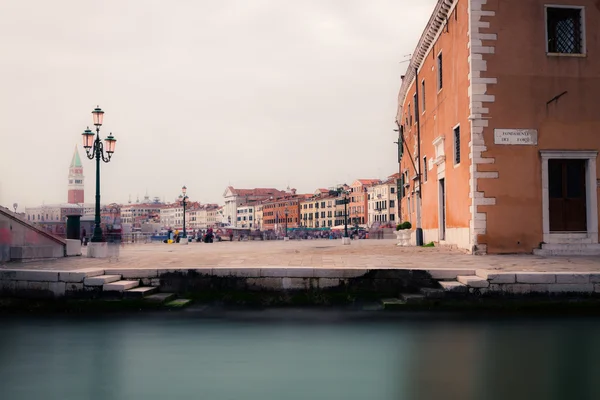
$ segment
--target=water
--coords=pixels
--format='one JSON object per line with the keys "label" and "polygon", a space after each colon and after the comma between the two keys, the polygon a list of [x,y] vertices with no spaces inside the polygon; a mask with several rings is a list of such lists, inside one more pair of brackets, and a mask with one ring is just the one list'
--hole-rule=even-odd
{"label": "water", "polygon": [[100,317],[40,317],[0,319],[0,400],[55,399],[139,399],[282,400],[311,399],[375,400],[420,399],[600,399],[600,320],[591,318],[553,318],[469,319],[435,315],[396,314],[376,319],[333,311],[282,310],[278,311],[228,313],[222,318],[207,318],[199,312]]}

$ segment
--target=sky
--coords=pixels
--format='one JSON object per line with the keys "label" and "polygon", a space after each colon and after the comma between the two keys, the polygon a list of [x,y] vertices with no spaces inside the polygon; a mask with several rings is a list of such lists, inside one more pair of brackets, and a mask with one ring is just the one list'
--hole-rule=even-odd
{"label": "sky", "polygon": [[139,0],[4,0],[0,20],[0,205],[11,207],[16,201],[20,208],[67,201],[68,168],[76,145],[84,166],[86,203],[93,203],[95,191],[95,166],[82,149],[81,134],[92,122],[91,112],[98,104],[105,112],[101,138],[112,132],[118,141],[111,163],[101,165],[101,203],[124,203],[146,194],[172,202],[186,184],[191,201],[222,204],[225,187],[250,188],[255,187],[296,188],[300,194],[362,178],[385,178],[397,171],[394,123],[401,77],[406,71],[408,57],[413,51],[434,6],[436,0],[251,0],[185,0],[169,1]]}

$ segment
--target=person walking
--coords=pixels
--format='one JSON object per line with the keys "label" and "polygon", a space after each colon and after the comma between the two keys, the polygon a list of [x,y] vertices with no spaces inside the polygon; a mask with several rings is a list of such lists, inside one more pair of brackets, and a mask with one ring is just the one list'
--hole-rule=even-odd
{"label": "person walking", "polygon": [[87,233],[85,228],[83,228],[81,236],[81,244],[84,245],[84,243],[87,244],[86,239],[86,233]]}

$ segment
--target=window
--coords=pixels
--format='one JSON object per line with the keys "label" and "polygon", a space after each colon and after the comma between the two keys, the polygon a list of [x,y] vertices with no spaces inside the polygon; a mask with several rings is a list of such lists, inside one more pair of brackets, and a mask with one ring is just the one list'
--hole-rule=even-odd
{"label": "window", "polygon": [[426,107],[425,100],[425,81],[423,80],[421,84],[421,112],[425,112]]}
{"label": "window", "polygon": [[574,54],[582,54],[585,52],[584,45],[585,41],[584,22],[584,9],[580,7],[556,6],[546,6],[547,53]]}
{"label": "window", "polygon": [[395,214],[390,214],[390,221],[395,221]]}
{"label": "window", "polygon": [[437,69],[438,91],[442,89],[443,87],[443,62],[442,53],[440,53],[437,58]]}
{"label": "window", "polygon": [[427,159],[425,155],[423,158],[423,176],[424,182],[427,182],[427,176],[428,178],[427,172],[428,174],[427,167]]}
{"label": "window", "polygon": [[[417,122],[418,114],[417,94],[416,92],[415,92],[414,96],[413,94],[414,113],[414,119],[415,123]],[[418,85],[417,88],[418,90]]]}
{"label": "window", "polygon": [[393,187],[390,188],[390,193],[393,194],[395,193],[395,188]]}
{"label": "window", "polygon": [[411,107],[409,103],[408,107],[409,123],[409,125],[412,125],[412,116]]}
{"label": "window", "polygon": [[460,164],[461,159],[460,148],[460,126],[457,126],[454,130],[454,135],[453,133],[454,141],[454,163],[455,165]]}

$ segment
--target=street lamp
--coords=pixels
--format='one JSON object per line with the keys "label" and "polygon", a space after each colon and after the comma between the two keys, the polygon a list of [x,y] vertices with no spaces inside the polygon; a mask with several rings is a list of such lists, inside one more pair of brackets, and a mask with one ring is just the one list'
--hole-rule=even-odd
{"label": "street lamp", "polygon": [[347,191],[342,191],[343,197],[342,201],[344,205],[344,228],[345,234],[344,232],[344,237],[347,238],[349,237],[348,232],[348,213],[347,206],[349,202],[349,192]]}
{"label": "street lamp", "polygon": [[100,138],[100,126],[102,126],[104,112],[98,107],[92,111],[94,124],[96,127],[96,135],[88,127],[82,135],[83,141],[83,147],[85,148],[87,157],[91,160],[96,159],[96,184],[95,207],[95,225],[91,242],[103,242],[102,233],[100,211],[100,159],[106,163],[110,161],[115,150],[116,140],[111,134],[104,140],[104,145]]}
{"label": "street lamp", "polygon": [[184,194],[179,196],[182,202],[183,206],[183,238],[187,238],[186,231],[186,217],[185,213],[188,196],[186,195],[187,189],[185,185],[182,188],[182,193]]}
{"label": "street lamp", "polygon": [[285,220],[285,237],[288,237],[288,219],[289,211],[287,208],[284,210]]}

